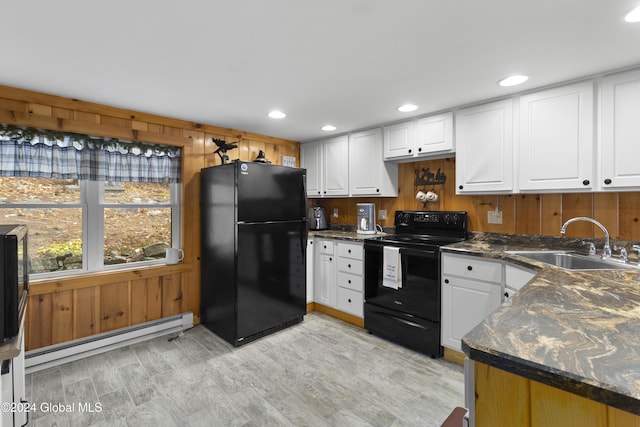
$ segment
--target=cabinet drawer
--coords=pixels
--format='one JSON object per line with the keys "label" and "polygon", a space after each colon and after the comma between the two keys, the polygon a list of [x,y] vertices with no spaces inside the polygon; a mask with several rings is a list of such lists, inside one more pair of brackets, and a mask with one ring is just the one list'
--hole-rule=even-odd
{"label": "cabinet drawer", "polygon": [[359,244],[338,243],[338,256],[343,257],[360,260],[364,259],[363,258],[363,245]]}
{"label": "cabinet drawer", "polygon": [[334,255],[334,242],[330,240],[316,240],[317,248],[320,254]]}
{"label": "cabinet drawer", "polygon": [[362,275],[355,275],[342,272],[339,272],[337,280],[338,282],[338,286],[351,289],[355,291],[363,292],[363,279]]}
{"label": "cabinet drawer", "polygon": [[337,293],[337,309],[344,312],[360,317],[363,317],[363,294],[359,292],[344,288],[338,286]]}
{"label": "cabinet drawer", "polygon": [[361,261],[347,258],[343,258],[339,257],[338,260],[338,271],[354,274],[361,275],[363,274],[363,262]]}
{"label": "cabinet drawer", "polygon": [[476,279],[491,282],[502,283],[502,262],[487,261],[476,257],[457,256],[448,254],[443,254],[442,259],[442,271],[443,277],[446,275],[453,275],[470,279]]}

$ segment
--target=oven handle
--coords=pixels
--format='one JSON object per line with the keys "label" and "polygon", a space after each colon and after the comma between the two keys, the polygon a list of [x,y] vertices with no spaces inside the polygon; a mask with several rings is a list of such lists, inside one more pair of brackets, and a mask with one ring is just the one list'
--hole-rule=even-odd
{"label": "oven handle", "polygon": [[437,251],[435,250],[429,250],[419,249],[421,250],[406,248],[400,248],[400,254],[402,255],[406,255],[422,257],[427,258],[437,258]]}

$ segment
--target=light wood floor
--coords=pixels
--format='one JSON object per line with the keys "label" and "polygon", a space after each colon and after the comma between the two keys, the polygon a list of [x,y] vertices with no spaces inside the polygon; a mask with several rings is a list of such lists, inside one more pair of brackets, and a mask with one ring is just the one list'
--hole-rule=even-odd
{"label": "light wood floor", "polygon": [[[203,327],[198,326],[177,337],[163,337],[31,374],[26,377],[29,401],[36,404],[37,412],[30,413],[32,426],[239,426],[439,426],[455,406],[463,406],[463,368],[440,359],[435,360],[380,339],[359,328],[319,313],[307,314],[303,323],[235,349]],[[42,412],[48,403],[72,404],[70,412]],[[99,412],[80,412],[80,403],[102,406]]]}

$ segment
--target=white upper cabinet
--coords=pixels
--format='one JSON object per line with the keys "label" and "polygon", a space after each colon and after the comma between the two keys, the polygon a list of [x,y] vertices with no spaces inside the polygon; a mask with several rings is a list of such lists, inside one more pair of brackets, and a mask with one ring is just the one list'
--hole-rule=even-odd
{"label": "white upper cabinet", "polygon": [[440,115],[425,117],[416,120],[415,127],[415,151],[417,156],[439,153],[454,153],[453,124],[453,113],[440,114]]}
{"label": "white upper cabinet", "polygon": [[301,144],[301,167],[307,168],[307,196],[311,198],[325,197],[348,196],[348,136],[344,135],[333,138]]}
{"label": "white upper cabinet", "polygon": [[316,141],[300,144],[301,166],[302,168],[306,168],[306,181],[307,197],[322,197],[323,156],[322,152],[323,146],[323,142],[321,139],[320,141]]}
{"label": "white upper cabinet", "polygon": [[602,79],[600,87],[600,130],[598,151],[599,155],[599,176],[598,189],[619,191],[640,188],[640,70],[607,77]]}
{"label": "white upper cabinet", "polygon": [[414,156],[413,148],[414,144],[414,125],[413,121],[409,121],[386,126],[384,128],[384,160],[388,160],[406,158],[413,158]]}
{"label": "white upper cabinet", "polygon": [[453,125],[453,112],[438,115],[425,117],[414,120],[395,124],[384,127],[384,160],[401,162],[418,161],[422,158],[436,158],[452,156],[454,152]]}
{"label": "white upper cabinet", "polygon": [[398,195],[397,183],[398,171],[397,164],[385,163],[383,159],[382,136],[380,128],[354,133],[349,136],[349,171],[350,195],[357,196],[390,196],[394,197]]}
{"label": "white upper cabinet", "polygon": [[513,101],[509,99],[460,110],[455,113],[456,145],[456,194],[483,193],[510,193],[513,188]]}
{"label": "white upper cabinet", "polygon": [[348,135],[340,136],[324,140],[324,173],[323,184],[324,182],[323,196],[329,197],[338,196],[347,196],[349,187],[348,184],[349,177],[348,164],[349,160],[348,157],[349,153],[348,148]]}
{"label": "white upper cabinet", "polygon": [[519,152],[517,166],[519,178],[518,183],[520,191],[590,191],[595,187],[594,172],[593,82],[589,81],[537,92],[520,97],[519,128]]}

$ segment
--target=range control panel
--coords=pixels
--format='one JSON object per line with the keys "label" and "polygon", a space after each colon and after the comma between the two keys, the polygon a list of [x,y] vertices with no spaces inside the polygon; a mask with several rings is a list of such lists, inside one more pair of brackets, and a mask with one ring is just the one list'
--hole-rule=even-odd
{"label": "range control panel", "polygon": [[394,219],[394,224],[396,227],[396,233],[437,234],[442,231],[466,233],[467,221],[467,213],[463,211],[396,211]]}

